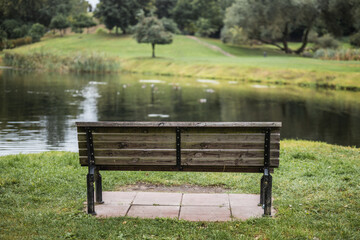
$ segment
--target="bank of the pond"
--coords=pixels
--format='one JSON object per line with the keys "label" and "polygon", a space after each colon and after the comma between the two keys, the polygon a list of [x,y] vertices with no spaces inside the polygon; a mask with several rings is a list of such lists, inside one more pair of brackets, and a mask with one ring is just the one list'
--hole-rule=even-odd
{"label": "bank of the pond", "polygon": [[[358,211],[360,204],[358,182],[360,170],[360,149],[332,145],[316,142],[286,140],[281,142],[280,168],[275,170],[273,188],[274,205],[277,210],[277,215],[274,219],[266,218],[220,223],[209,223],[193,222],[165,219],[146,220],[120,217],[121,218],[98,219],[83,212],[83,203],[86,198],[86,185],[85,178],[87,169],[79,166],[77,154],[66,152],[51,152],[36,154],[20,154],[0,157],[0,239],[60,239],[64,238],[83,239],[255,239],[360,239],[360,218]],[[187,184],[205,186],[221,186],[237,193],[258,193],[260,174],[212,173],[126,172],[103,172],[104,190],[113,190],[118,187],[139,182],[152,184],[171,185]]]}
{"label": "bank of the pond", "polygon": [[12,50],[5,50],[6,57],[3,53],[3,63],[8,65],[25,68],[64,72],[69,71],[88,71],[97,72],[99,66],[107,72],[115,72],[122,71],[146,74],[219,79],[224,79],[281,84],[288,84],[311,87],[323,87],[350,90],[360,90],[360,62],[350,61],[330,61],[300,57],[292,55],[284,54],[271,47],[266,45],[254,47],[242,46],[232,46],[226,45],[217,40],[203,39],[201,40],[224,50],[232,56],[225,55],[220,51],[215,50],[207,45],[186,36],[174,36],[174,42],[169,45],[162,45],[156,46],[156,55],[159,57],[154,59],[150,57],[151,51],[150,44],[139,44],[130,36],[115,37],[117,36],[101,33],[103,34],[78,34],[61,37],[45,39],[38,43],[20,47]]}

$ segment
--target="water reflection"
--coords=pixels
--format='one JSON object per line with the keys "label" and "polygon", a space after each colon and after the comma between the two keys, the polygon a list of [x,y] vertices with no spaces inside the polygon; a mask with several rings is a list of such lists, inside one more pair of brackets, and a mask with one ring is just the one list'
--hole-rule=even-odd
{"label": "water reflection", "polygon": [[0,75],[0,155],[4,154],[50,150],[66,150],[77,151],[75,121],[283,121],[282,137],[325,141],[331,143],[360,146],[360,93],[318,90],[281,86],[269,86],[258,84],[246,85],[236,81],[219,81],[206,79],[150,78],[145,76],[117,75],[68,75],[29,73],[8,70],[4,70]]}

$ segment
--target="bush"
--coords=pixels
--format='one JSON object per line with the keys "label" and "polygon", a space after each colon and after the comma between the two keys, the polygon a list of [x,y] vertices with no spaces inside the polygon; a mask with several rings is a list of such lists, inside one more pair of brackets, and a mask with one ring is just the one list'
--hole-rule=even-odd
{"label": "bush", "polygon": [[5,48],[13,48],[29,44],[33,43],[32,42],[32,38],[28,36],[28,37],[19,38],[10,40],[7,41],[7,47]]}
{"label": "bush", "polygon": [[325,35],[317,39],[315,43],[315,49],[321,49],[319,48],[330,49],[336,49],[340,46],[340,42],[338,41],[330,35],[329,34],[325,34]]}
{"label": "bush", "polygon": [[176,22],[171,19],[167,18],[163,17],[165,18],[161,18],[161,21],[166,31],[168,31],[175,34],[179,34],[181,33],[177,26]]}
{"label": "bush", "polygon": [[350,37],[350,44],[353,46],[360,47],[360,32],[359,32],[355,34]]}
{"label": "bush", "polygon": [[314,58],[318,58],[326,60],[335,60],[354,61],[360,61],[360,49],[342,49],[338,50],[330,49],[319,49],[315,52],[314,57]]}
{"label": "bush", "polygon": [[209,36],[217,31],[218,30],[211,25],[211,21],[209,19],[200,17],[196,22],[195,24],[196,30],[195,34],[196,36],[205,37],[209,37]]}
{"label": "bush", "polygon": [[107,35],[108,33],[109,32],[105,29],[101,27],[100,27],[96,30],[96,34],[101,35]]}
{"label": "bush", "polygon": [[29,36],[31,36],[33,42],[39,42],[41,38],[42,37],[43,37],[46,31],[44,26],[42,24],[36,23],[37,24],[33,24],[29,32]]}
{"label": "bush", "polygon": [[221,32],[221,39],[223,43],[229,43],[237,45],[244,44],[245,44],[249,41],[245,33],[244,35],[243,29],[240,27],[235,26],[230,28],[224,27]]}

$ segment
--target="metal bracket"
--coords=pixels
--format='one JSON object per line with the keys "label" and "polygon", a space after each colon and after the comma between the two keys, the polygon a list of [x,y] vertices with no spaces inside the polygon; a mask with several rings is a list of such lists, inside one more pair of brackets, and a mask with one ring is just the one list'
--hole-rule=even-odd
{"label": "metal bracket", "polygon": [[270,145],[271,129],[269,128],[268,127],[265,131],[264,151],[264,174],[267,171],[269,171],[270,163]]}
{"label": "metal bracket", "polygon": [[87,186],[87,195],[88,213],[91,214],[95,215],[96,213],[95,211],[94,194],[95,168],[95,161],[94,152],[93,139],[92,132],[90,128],[86,128],[87,147],[88,159],[88,165]]}
{"label": "metal bracket", "polygon": [[176,129],[176,165],[178,170],[180,171],[184,170],[183,169],[181,165],[181,130],[178,126]]}

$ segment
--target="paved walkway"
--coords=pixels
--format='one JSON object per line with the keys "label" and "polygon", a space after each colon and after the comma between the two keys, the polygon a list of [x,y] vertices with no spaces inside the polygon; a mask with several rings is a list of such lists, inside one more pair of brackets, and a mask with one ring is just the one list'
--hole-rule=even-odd
{"label": "paved walkway", "polygon": [[104,204],[99,204],[94,207],[98,217],[115,217],[124,216],[146,218],[173,218],[191,221],[229,221],[233,219],[245,220],[254,217],[261,217],[263,213],[263,209],[258,206],[259,200],[259,195],[251,194],[226,194],[182,193],[146,192],[103,192],[103,196]]}

